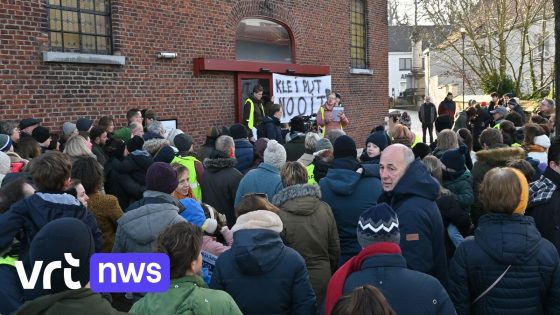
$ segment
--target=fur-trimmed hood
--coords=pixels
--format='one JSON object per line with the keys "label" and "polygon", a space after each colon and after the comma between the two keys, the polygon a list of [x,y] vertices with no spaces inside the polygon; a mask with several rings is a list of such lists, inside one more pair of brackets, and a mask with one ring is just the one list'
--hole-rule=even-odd
{"label": "fur-trimmed hood", "polygon": [[500,147],[484,150],[479,151],[476,153],[477,161],[480,162],[486,163],[492,166],[497,166],[504,165],[509,161],[519,159],[525,159],[525,152],[522,148],[518,147]]}
{"label": "fur-trimmed hood", "polygon": [[310,215],[315,212],[321,202],[321,191],[319,185],[299,184],[297,185],[289,186],[283,189],[273,197],[272,202],[275,206],[279,207],[283,210],[298,215]]}
{"label": "fur-trimmed hood", "polygon": [[232,233],[240,230],[257,229],[263,229],[273,231],[278,233],[282,232],[283,228],[283,224],[280,218],[276,213],[266,210],[257,210],[242,215],[237,218],[237,222],[232,228]]}
{"label": "fur-trimmed hood", "polygon": [[210,169],[218,169],[231,168],[235,166],[237,162],[236,158],[215,158],[213,159],[209,158],[205,158],[203,162],[204,168],[209,170]]}

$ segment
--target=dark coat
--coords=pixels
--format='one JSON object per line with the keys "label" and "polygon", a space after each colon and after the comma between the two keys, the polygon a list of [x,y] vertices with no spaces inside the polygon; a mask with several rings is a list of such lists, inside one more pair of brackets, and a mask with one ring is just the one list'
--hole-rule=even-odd
{"label": "dark coat", "polygon": [[289,161],[297,161],[305,152],[305,134],[301,133],[301,134],[295,136],[291,138],[291,140],[284,145],[286,152],[287,157],[286,160]]}
{"label": "dark coat", "polygon": [[314,166],[313,172],[314,178],[317,183],[326,176],[329,169],[332,163],[332,158],[327,158],[319,156],[316,156],[313,162],[312,163]]}
{"label": "dark coat", "polygon": [[322,200],[329,204],[331,208],[336,221],[339,236],[340,240],[341,254],[339,261],[340,266],[349,259],[359,253],[361,248],[357,240],[356,231],[360,214],[377,203],[377,200],[382,191],[381,181],[378,177],[361,174],[349,169],[334,169],[332,168],[328,170],[327,175],[319,183],[322,195]]}
{"label": "dark coat", "polygon": [[305,260],[311,282],[319,305],[322,303],[326,292],[326,288],[333,271],[336,270],[340,253],[340,246],[335,219],[328,204],[320,200],[321,196],[320,188],[316,185],[303,184],[286,187],[273,197],[273,202],[281,211],[279,215],[284,225],[284,230],[281,237],[287,245],[300,253]]}
{"label": "dark coat", "polygon": [[512,112],[513,111],[517,113],[521,116],[521,120],[522,124],[525,124],[526,120],[526,116],[524,111],[522,107],[518,104],[512,108]]}
{"label": "dark coat", "polygon": [[408,265],[411,269],[426,273],[436,277],[445,287],[448,283],[447,263],[444,240],[444,229],[440,212],[435,201],[438,197],[440,188],[439,184],[430,174],[420,160],[416,159],[408,168],[392,191],[383,193],[378,201],[388,203],[398,215],[401,238],[400,245]]}
{"label": "dark coat", "polygon": [[454,117],[456,110],[456,105],[455,101],[447,99],[447,97],[439,104],[438,109],[438,115],[446,115],[450,118],[452,122],[454,121]]}
{"label": "dark coat", "polygon": [[427,103],[423,103],[420,107],[418,112],[418,116],[420,121],[423,125],[430,125],[434,123],[437,116],[436,109],[435,105],[433,103],[429,102]]}
{"label": "dark coat", "polygon": [[246,172],[252,166],[253,162],[254,149],[252,144],[246,139],[234,139],[235,149],[235,158],[236,160],[235,169],[242,173]]}
{"label": "dark coat", "polygon": [[265,193],[269,200],[283,188],[280,175],[280,170],[273,165],[263,162],[256,168],[250,171],[243,177],[239,183],[235,198],[234,205],[238,203],[244,195],[251,193]]}
{"label": "dark coat", "polygon": [[117,197],[121,209],[125,209],[133,202],[142,198],[142,194],[145,189],[145,186],[135,181],[130,174],[122,173],[118,172],[118,166],[120,165],[120,161],[115,158],[111,158],[106,164],[104,169],[105,179],[105,189],[106,193]]}
{"label": "dark coat", "polygon": [[309,280],[309,276],[303,258],[294,250],[284,245],[278,233],[267,229],[258,228],[254,229],[245,229],[234,232],[234,242],[231,249],[221,254],[216,262],[211,281],[210,288],[226,291],[232,296],[241,310],[245,314],[316,314],[315,296]]}
{"label": "dark coat", "polygon": [[93,142],[91,150],[93,154],[95,154],[96,157],[98,162],[102,165],[100,166],[105,166],[106,162],[110,159],[101,146]]}
{"label": "dark coat", "polygon": [[12,240],[17,236],[20,242],[20,248],[19,252],[20,258],[26,262],[30,244],[33,239],[40,229],[48,223],[56,219],[66,217],[71,217],[79,219],[89,227],[94,239],[96,252],[100,252],[103,247],[103,241],[102,234],[97,225],[95,216],[74,197],[65,193],[35,193],[35,194],[14,204],[4,213],[0,215],[0,250],[6,249],[12,244]]}
{"label": "dark coat", "polygon": [[[529,205],[525,214],[534,218],[536,226],[543,238],[548,240],[553,243],[560,253],[560,175],[549,167],[547,168],[542,176],[538,181],[531,183],[531,191],[536,191],[536,193],[530,193]],[[545,191],[544,187],[539,185],[543,180],[548,180],[557,187],[553,188],[549,185]]]}
{"label": "dark coat", "polygon": [[[152,159],[146,151],[136,151],[131,153],[125,157],[122,161],[116,160],[112,160],[113,166],[112,164],[113,169],[117,171],[122,174],[126,174],[130,175],[133,180],[144,187],[145,181],[146,172],[153,162]],[[146,152],[144,154],[138,152]]]}
{"label": "dark coat", "polygon": [[204,160],[205,171],[200,181],[202,192],[202,201],[210,205],[222,213],[226,215],[228,225],[230,228],[235,224],[236,220],[234,209],[234,202],[240,180],[244,176],[233,166],[237,163],[235,158],[225,158],[209,159]]}
{"label": "dark coat", "polygon": [[285,143],[285,140],[282,134],[281,124],[279,119],[276,117],[265,116],[262,121],[262,122],[265,134],[263,135],[270,140],[276,140],[278,143],[283,144]]}
{"label": "dark coat", "polygon": [[450,315],[455,314],[455,309],[447,293],[438,280],[431,276],[420,272],[408,269],[406,261],[403,256],[395,254],[376,254],[365,259],[361,266],[360,270],[351,274],[346,280],[342,294],[348,294],[355,288],[365,285],[373,285],[380,290],[396,313],[400,315]]}
{"label": "dark coat", "polygon": [[[540,236],[531,217],[517,215],[497,214],[491,213],[481,217],[479,226],[475,232],[475,237],[467,239],[460,244],[450,264],[450,279],[449,292],[459,315],[468,314],[560,314],[560,261],[557,251],[551,243]],[[510,269],[496,285],[473,306],[472,302],[497,280],[510,265]]]}
{"label": "dark coat", "polygon": [[[468,212],[465,212],[461,207],[455,196],[451,194],[442,195],[435,201],[440,211],[445,229],[451,224],[454,224],[459,230],[463,236],[467,236],[471,230],[471,220]],[[444,233],[447,258],[451,259],[455,251],[455,246],[452,242],[448,234],[449,233]]]}

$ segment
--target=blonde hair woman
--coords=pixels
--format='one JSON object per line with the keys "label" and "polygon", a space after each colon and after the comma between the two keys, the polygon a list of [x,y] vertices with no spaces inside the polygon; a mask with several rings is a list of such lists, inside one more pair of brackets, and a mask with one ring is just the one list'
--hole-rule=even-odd
{"label": "blonde hair woman", "polygon": [[76,159],[86,157],[91,157],[96,158],[95,154],[91,150],[88,146],[85,138],[80,135],[76,135],[69,138],[65,145],[63,153],[70,157],[73,163]]}

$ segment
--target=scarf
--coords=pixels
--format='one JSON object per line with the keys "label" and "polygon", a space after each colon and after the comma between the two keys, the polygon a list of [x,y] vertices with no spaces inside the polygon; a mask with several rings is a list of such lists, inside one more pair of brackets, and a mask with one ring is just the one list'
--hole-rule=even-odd
{"label": "scarf", "polygon": [[541,146],[536,144],[531,144],[533,145],[527,145],[526,147],[528,152],[546,152],[546,148],[545,148]]}
{"label": "scarf", "polygon": [[352,273],[360,270],[362,264],[366,258],[378,254],[397,254],[402,255],[402,253],[399,245],[395,243],[385,242],[380,242],[368,246],[360,251],[358,255],[351,258],[334,273],[328,284],[325,301],[325,314],[330,315],[337,301],[342,295],[346,278]]}
{"label": "scarf", "polygon": [[178,191],[174,191],[172,195],[174,197],[179,200],[187,198],[190,198],[195,199],[194,194],[192,189],[189,185],[188,192],[186,195],[179,192]]}

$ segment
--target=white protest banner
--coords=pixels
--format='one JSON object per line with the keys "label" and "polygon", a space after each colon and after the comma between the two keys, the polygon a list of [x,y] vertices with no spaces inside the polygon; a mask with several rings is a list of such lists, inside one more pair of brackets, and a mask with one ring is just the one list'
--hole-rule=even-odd
{"label": "white protest banner", "polygon": [[300,115],[310,115],[316,113],[319,109],[326,101],[327,94],[331,92],[331,76],[305,77],[290,76],[273,73],[273,93],[275,103],[282,104],[284,113],[281,122],[285,123],[289,122],[292,117]]}

